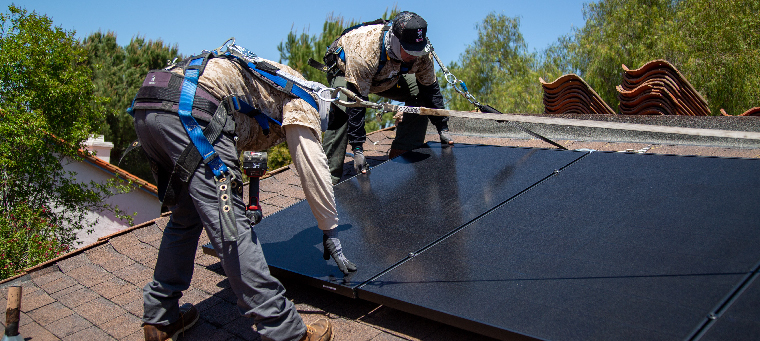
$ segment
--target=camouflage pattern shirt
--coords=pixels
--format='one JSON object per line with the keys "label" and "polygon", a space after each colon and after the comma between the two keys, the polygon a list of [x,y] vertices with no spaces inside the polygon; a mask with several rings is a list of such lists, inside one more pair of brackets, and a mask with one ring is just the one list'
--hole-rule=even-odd
{"label": "camouflage pattern shirt", "polygon": [[[261,80],[245,67],[238,63],[225,58],[213,58],[208,61],[206,68],[197,83],[218,99],[222,99],[229,95],[234,95],[238,96],[270,117],[282,123],[283,126],[293,124],[304,126],[313,129],[321,137],[320,119],[317,110],[303,100],[280,91]],[[237,144],[238,150],[262,151],[285,140],[285,133],[283,129],[275,124],[270,124],[270,132],[268,136],[264,135],[263,131],[255,119],[244,114],[235,112],[233,116],[236,124]],[[288,66],[269,61],[273,65],[290,74],[303,78],[300,74]],[[184,74],[181,68],[175,67],[171,71],[180,75]]]}
{"label": "camouflage pattern shirt", "polygon": [[[345,75],[346,81],[356,85],[358,90],[362,96],[367,96],[371,93],[378,93],[389,89],[396,85],[399,79],[402,62],[391,58],[387,59],[385,65],[381,71],[377,72],[381,55],[380,38],[382,32],[383,25],[368,25],[352,30],[339,38],[337,45],[342,47],[345,52],[345,62],[339,59],[337,63],[338,67]],[[437,80],[432,56],[428,54],[417,58],[407,73],[415,75],[419,83],[426,86],[434,84]]]}

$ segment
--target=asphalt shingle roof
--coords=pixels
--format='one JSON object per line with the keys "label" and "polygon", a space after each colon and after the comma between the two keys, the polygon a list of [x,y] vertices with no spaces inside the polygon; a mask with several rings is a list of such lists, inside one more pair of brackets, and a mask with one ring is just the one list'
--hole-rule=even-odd
{"label": "asphalt shingle roof", "polygon": [[[0,308],[5,306],[9,285],[23,286],[20,332],[27,340],[142,340],[142,287],[151,280],[163,229],[170,218],[167,214],[159,218],[103,238],[93,244],[30,269],[20,276],[0,283]],[[345,297],[289,280],[283,279],[288,298],[293,301],[307,324],[325,316],[331,319],[336,329],[336,340],[485,340],[483,336],[420,317],[368,302]],[[240,316],[235,306],[235,296],[217,258],[204,254],[200,247],[209,240],[203,233],[196,254],[193,281],[180,302],[194,303],[201,312],[201,321],[185,334],[183,340],[260,340],[252,326],[252,320]],[[570,149],[590,149],[608,151],[751,158],[760,158],[760,147],[745,148],[732,146],[659,144],[635,141],[629,142],[612,142],[590,138],[586,140],[563,139],[556,141]],[[295,171],[288,166],[269,173],[261,182],[261,196],[264,213],[270,215],[303,199],[304,195]],[[452,134],[458,143],[547,148],[547,143],[535,139],[505,138],[506,134],[475,134],[466,125],[452,119]],[[385,161],[396,130],[390,128],[369,134],[364,151],[372,167]],[[344,167],[344,179],[354,175],[352,161],[348,157]],[[427,134],[427,141],[437,141],[437,134]],[[5,322],[5,310],[0,315],[0,323]]]}

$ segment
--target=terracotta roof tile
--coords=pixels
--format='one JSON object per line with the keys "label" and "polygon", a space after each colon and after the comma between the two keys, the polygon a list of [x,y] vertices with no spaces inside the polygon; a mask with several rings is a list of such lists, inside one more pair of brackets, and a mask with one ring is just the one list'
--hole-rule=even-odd
{"label": "terracotta roof tile", "polygon": [[83,157],[88,161],[94,164],[107,172],[117,175],[131,181],[138,186],[158,196],[158,191],[156,186],[114,165],[99,158],[94,156],[91,152],[79,149],[79,154]]}
{"label": "terracotta roof tile", "polygon": [[539,78],[544,94],[543,99],[546,114],[565,114],[569,113],[584,114],[595,114],[612,115],[616,114],[614,110],[601,99],[601,98],[581,77],[574,74],[567,74],[561,76],[554,81],[549,83]]}
{"label": "terracotta roof tile", "polygon": [[760,116],[760,107],[756,107],[752,108],[739,115],[740,116]]}
{"label": "terracotta roof tile", "polygon": [[621,65],[624,70],[622,84],[616,87],[620,104],[619,108],[622,115],[677,115],[700,116],[710,115],[710,111],[706,101],[674,66],[665,60],[654,60],[647,63],[637,70],[630,70],[627,66]]}

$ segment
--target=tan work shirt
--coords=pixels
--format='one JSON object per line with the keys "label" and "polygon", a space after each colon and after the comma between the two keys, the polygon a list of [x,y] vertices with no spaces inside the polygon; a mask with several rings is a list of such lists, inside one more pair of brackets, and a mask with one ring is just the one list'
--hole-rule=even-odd
{"label": "tan work shirt", "polygon": [[[239,63],[223,58],[211,58],[208,63],[197,83],[218,99],[222,99],[229,95],[234,95],[238,96],[270,117],[282,123],[283,126],[294,124],[307,127],[315,131],[321,137],[320,119],[317,110],[305,101],[282,92],[261,80]],[[285,141],[285,133],[282,128],[270,122],[270,132],[268,136],[264,135],[262,129],[254,118],[235,112],[234,117],[236,123],[237,145],[238,150],[261,151]],[[274,62],[269,62],[283,71],[298,77],[303,78],[298,72],[287,66]],[[172,72],[182,75],[182,68],[173,68]]]}
{"label": "tan work shirt", "polygon": [[[345,53],[345,62],[339,59],[337,63],[339,69],[344,72],[347,81],[356,85],[358,90],[362,96],[367,96],[371,93],[377,93],[387,90],[396,85],[399,79],[402,61],[387,58],[385,65],[381,71],[377,73],[381,54],[380,41],[383,25],[369,25],[352,30],[338,39],[338,46],[342,46]],[[426,86],[431,85],[437,81],[432,55],[428,54],[417,58],[407,73],[415,75],[419,83]]]}

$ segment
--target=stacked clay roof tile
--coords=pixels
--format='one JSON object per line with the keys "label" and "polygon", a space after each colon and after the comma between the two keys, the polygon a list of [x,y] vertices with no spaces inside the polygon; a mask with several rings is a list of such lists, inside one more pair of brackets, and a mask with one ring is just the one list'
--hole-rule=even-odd
{"label": "stacked clay roof tile", "polygon": [[543,101],[546,114],[615,114],[614,110],[602,100],[600,96],[580,77],[574,74],[567,74],[557,78],[554,82],[548,83],[539,77],[544,92]]}
{"label": "stacked clay roof tile", "polygon": [[[750,109],[741,114],[737,115],[738,116],[760,116],[760,107],[754,107]],[[723,109],[720,109],[722,116],[734,116],[729,114]]]}
{"label": "stacked clay roof tile", "polygon": [[700,116],[711,115],[706,101],[674,66],[665,60],[653,60],[638,69],[631,70],[625,65],[621,65],[624,70],[622,85],[617,86],[620,113],[626,115],[677,115]]}

